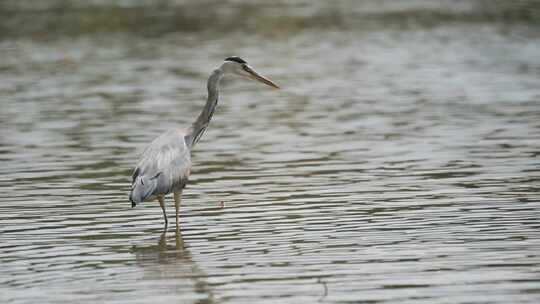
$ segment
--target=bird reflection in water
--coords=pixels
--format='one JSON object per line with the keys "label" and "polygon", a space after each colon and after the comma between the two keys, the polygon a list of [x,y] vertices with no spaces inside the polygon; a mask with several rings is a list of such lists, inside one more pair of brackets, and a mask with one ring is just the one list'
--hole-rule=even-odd
{"label": "bird reflection in water", "polygon": [[201,295],[201,299],[194,303],[214,303],[214,297],[209,285],[205,280],[207,276],[192,259],[191,253],[185,245],[180,228],[175,229],[174,235],[165,228],[157,241],[157,246],[155,242],[151,245],[133,245],[131,251],[135,256],[138,265],[143,269],[142,280],[163,280],[162,287],[170,290],[170,293],[188,294],[195,292]]}

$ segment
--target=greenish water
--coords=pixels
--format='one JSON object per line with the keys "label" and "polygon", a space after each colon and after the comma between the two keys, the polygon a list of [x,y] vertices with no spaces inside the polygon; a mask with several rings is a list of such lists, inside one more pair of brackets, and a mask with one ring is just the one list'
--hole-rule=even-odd
{"label": "greenish water", "polygon": [[[0,42],[0,189],[0,302],[5,303],[407,303],[538,303],[540,299],[540,101],[540,34],[533,23],[457,19],[428,23],[418,22],[416,7],[426,7],[428,2],[414,1],[404,8],[384,2],[379,6],[368,1],[358,6],[345,7],[350,17],[334,19],[339,26],[312,26],[297,20],[317,19],[325,5],[300,2],[267,4],[268,16],[256,27],[213,32],[207,28],[199,30],[156,30],[155,36],[118,28],[114,31],[97,30],[89,34],[53,30],[49,37],[28,28],[6,34]],[[187,125],[196,117],[205,100],[205,81],[211,69],[232,54],[241,56],[284,88],[280,91],[268,90],[259,84],[225,78],[218,109],[210,126],[193,154],[194,169],[182,203],[180,232],[171,227],[163,233],[161,210],[157,203],[145,203],[132,210],[128,198],[131,170],[145,145],[167,128]],[[355,10],[376,12],[368,28],[361,27],[353,19]],[[268,28],[264,25],[279,19],[274,13],[287,10],[288,23]],[[390,11],[400,20],[389,25],[382,16]],[[457,2],[455,10],[475,12],[466,2]],[[426,8],[440,12],[449,2],[441,1]],[[168,198],[169,215],[173,209],[172,198]],[[166,21],[149,27],[167,27]],[[413,21],[402,23],[401,14]]]}
{"label": "greenish water", "polygon": [[331,1],[309,0],[262,0],[254,1],[242,0],[230,1],[208,0],[195,1],[189,0],[124,0],[120,1],[94,0],[43,0],[39,1],[25,0],[3,0],[0,4],[0,38],[7,37],[30,36],[41,39],[49,39],[58,35],[75,36],[93,34],[130,33],[150,37],[155,37],[174,32],[221,35],[233,32],[242,33],[254,33],[272,36],[283,36],[307,30],[379,30],[384,27],[398,29],[439,26],[450,23],[463,22],[475,24],[490,22],[540,26],[540,0],[518,0],[514,1],[498,0],[409,0],[405,1],[383,0],[349,0]]}

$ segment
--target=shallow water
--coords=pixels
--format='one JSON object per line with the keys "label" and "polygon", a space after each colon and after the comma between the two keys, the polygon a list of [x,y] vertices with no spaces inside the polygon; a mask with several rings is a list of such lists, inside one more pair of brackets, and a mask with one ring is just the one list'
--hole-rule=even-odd
{"label": "shallow water", "polygon": [[[303,31],[291,36],[266,36],[235,33],[221,37],[174,33],[156,38],[138,38],[127,34],[66,38],[44,41],[16,38],[0,42],[1,158],[0,299],[3,303],[187,302],[191,303],[537,303],[540,299],[540,160],[540,39],[529,27],[501,28],[490,25],[457,23],[433,28],[327,31]],[[284,88],[274,92],[254,83],[225,79],[217,114],[193,155],[194,169],[183,198],[180,232],[171,225],[165,233],[158,203],[145,203],[132,210],[127,198],[132,167],[145,145],[167,128],[190,124],[204,103],[206,77],[211,69],[230,54],[240,55]],[[173,216],[173,203],[168,199],[169,216]]]}

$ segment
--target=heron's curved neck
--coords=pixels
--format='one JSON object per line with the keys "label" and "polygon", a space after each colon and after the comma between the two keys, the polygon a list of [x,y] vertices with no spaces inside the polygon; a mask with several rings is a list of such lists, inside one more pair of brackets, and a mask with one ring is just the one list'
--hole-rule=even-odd
{"label": "heron's curved neck", "polygon": [[207,101],[203,109],[193,124],[192,123],[190,138],[188,144],[191,148],[196,144],[204,132],[208,125],[212,117],[216,107],[218,101],[219,89],[219,83],[223,75],[223,71],[218,68],[213,71],[208,80],[207,86],[208,94]]}

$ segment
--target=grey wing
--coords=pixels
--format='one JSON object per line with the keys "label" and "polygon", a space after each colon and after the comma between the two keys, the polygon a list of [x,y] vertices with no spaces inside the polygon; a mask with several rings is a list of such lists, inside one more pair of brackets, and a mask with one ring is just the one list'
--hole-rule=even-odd
{"label": "grey wing", "polygon": [[140,179],[143,183],[146,179],[155,181],[151,195],[166,194],[180,189],[184,187],[189,175],[191,167],[191,160],[190,151],[185,140],[185,132],[175,129],[164,133],[153,141],[145,150],[142,154],[133,174],[132,188],[137,187],[137,183]]}

